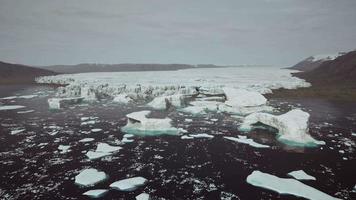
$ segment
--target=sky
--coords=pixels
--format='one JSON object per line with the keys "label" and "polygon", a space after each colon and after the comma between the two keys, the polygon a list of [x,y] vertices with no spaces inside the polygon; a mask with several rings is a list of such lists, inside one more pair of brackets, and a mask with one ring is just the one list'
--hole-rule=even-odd
{"label": "sky", "polygon": [[0,60],[8,62],[35,65],[73,64],[84,63],[184,63],[191,64],[206,63],[228,65],[253,64],[284,66],[290,66],[311,55],[326,54],[356,49],[356,0],[59,0],[38,0],[34,1],[22,0],[0,0]]}

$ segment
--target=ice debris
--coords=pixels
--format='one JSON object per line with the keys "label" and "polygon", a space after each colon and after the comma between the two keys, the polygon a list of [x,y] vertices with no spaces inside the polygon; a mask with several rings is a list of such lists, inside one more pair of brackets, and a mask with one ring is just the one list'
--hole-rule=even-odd
{"label": "ice debris", "polygon": [[99,198],[105,195],[108,191],[107,189],[93,189],[95,190],[90,190],[85,192],[85,193],[82,194],[85,195],[91,198]]}
{"label": "ice debris", "polygon": [[150,200],[150,195],[146,193],[142,193],[138,195],[134,198],[137,200]]}
{"label": "ice debris", "polygon": [[258,148],[269,148],[270,146],[262,144],[260,144],[256,142],[251,139],[249,139],[245,136],[240,136],[239,134],[238,138],[234,137],[225,136],[224,138],[228,140],[229,140],[245,144],[247,144],[253,147]]}

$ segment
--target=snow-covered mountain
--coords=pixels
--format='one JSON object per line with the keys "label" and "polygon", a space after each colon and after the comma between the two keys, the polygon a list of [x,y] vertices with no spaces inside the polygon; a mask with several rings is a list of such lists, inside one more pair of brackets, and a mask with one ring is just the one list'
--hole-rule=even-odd
{"label": "snow-covered mountain", "polygon": [[335,60],[336,58],[345,54],[344,52],[342,52],[335,54],[331,54],[317,55],[311,56],[298,63],[290,68],[291,69],[293,69],[303,71],[309,71],[313,70],[317,68],[322,64],[327,61]]}

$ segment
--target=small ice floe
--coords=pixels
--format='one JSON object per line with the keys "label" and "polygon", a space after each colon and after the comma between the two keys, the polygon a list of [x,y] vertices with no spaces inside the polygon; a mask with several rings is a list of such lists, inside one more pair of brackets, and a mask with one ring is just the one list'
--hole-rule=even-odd
{"label": "small ice floe", "polygon": [[22,99],[20,98],[24,99],[28,99],[33,98],[38,96],[36,95],[23,95],[21,96],[11,96],[0,98],[0,99],[5,100]]}
{"label": "small ice floe", "polygon": [[91,160],[99,159],[100,158],[111,155],[115,152],[120,150],[123,147],[116,146],[112,146],[105,143],[98,143],[97,147],[95,151],[88,151],[86,154],[87,157]]}
{"label": "small ice floe", "polygon": [[138,195],[134,198],[137,200],[150,200],[150,195],[146,193],[142,193]]}
{"label": "small ice floe", "polygon": [[296,170],[298,171],[293,171],[288,173],[288,175],[298,180],[316,180],[316,178],[306,173],[302,170]]}
{"label": "small ice floe", "polygon": [[188,113],[195,115],[204,114],[207,112],[218,112],[219,110],[219,105],[223,103],[220,102],[212,101],[192,101],[194,102],[190,102],[191,106],[188,106],[180,110],[183,112]]}
{"label": "small ice floe", "polygon": [[116,96],[115,96],[113,100],[113,102],[119,103],[122,104],[127,104],[133,102],[133,99],[131,98],[126,94],[121,94]]}
{"label": "small ice floe", "polygon": [[190,119],[186,118],[188,119],[183,120],[186,122],[192,122],[194,120]]}
{"label": "small ice floe", "polygon": [[198,134],[189,134],[190,137],[197,138],[210,138],[208,139],[215,138],[213,137],[215,136],[204,133],[200,133]]}
{"label": "small ice floe", "polygon": [[180,139],[194,139],[194,137],[186,135],[184,135],[180,137],[182,138]]}
{"label": "small ice floe", "polygon": [[19,111],[16,113],[21,114],[31,113],[35,111],[36,110],[29,110],[25,111]]}
{"label": "small ice floe", "polygon": [[0,99],[5,100],[12,100],[17,98],[17,96],[7,96],[9,97],[4,97],[0,98]]}
{"label": "small ice floe", "polygon": [[174,127],[172,127],[171,122],[172,120],[169,118],[160,119],[156,118],[147,118],[151,111],[145,110],[144,111],[134,112],[126,115],[128,119],[127,124],[123,127],[121,129],[123,132],[136,135],[149,136],[160,135],[164,134],[169,135],[177,135],[180,133],[180,129],[178,129]]}
{"label": "small ice floe", "polygon": [[323,145],[326,143],[323,141],[318,141],[311,137],[308,133],[308,126],[309,114],[299,109],[294,109],[284,114],[277,116],[271,114],[265,113],[254,113],[249,115],[245,118],[243,123],[240,127],[240,131],[247,131],[252,129],[252,125],[259,122],[272,127],[278,129],[279,140],[288,144],[292,145],[307,146],[312,146]]}
{"label": "small ice floe", "polygon": [[351,135],[356,137],[356,133],[355,132],[351,132]]}
{"label": "small ice floe", "polygon": [[167,109],[172,106],[178,108],[182,107],[184,104],[184,95],[180,94],[175,94],[177,95],[162,96],[154,98],[148,105],[149,106],[155,109],[161,109],[159,110]]}
{"label": "small ice floe", "polygon": [[86,154],[86,155],[90,160],[94,160],[104,157],[111,155],[112,155],[112,153],[104,152],[88,151]]}
{"label": "small ice floe", "polygon": [[19,105],[9,105],[1,106],[0,104],[0,111],[14,110],[17,109],[25,108],[25,106]]}
{"label": "small ice floe", "polygon": [[258,143],[254,141],[252,140],[254,139],[249,139],[245,136],[240,136],[239,134],[238,138],[234,137],[230,137],[226,136],[224,138],[232,141],[241,143],[250,145],[251,146],[257,148],[269,148],[270,146]]}
{"label": "small ice floe", "polygon": [[137,188],[146,184],[148,180],[142,177],[131,177],[133,178],[129,178],[114,182],[115,183],[110,184],[110,187],[116,189],[120,191],[128,191],[128,192],[136,190]]}
{"label": "small ice floe", "polygon": [[123,143],[130,143],[135,141],[132,139],[128,139],[130,138],[122,137],[124,138],[120,141]]}
{"label": "small ice floe", "polygon": [[11,130],[10,135],[15,135],[23,132],[27,129],[19,129],[15,130]]}
{"label": "small ice floe", "polygon": [[97,133],[102,131],[103,130],[99,128],[95,128],[90,130],[92,131],[90,132]]}
{"label": "small ice floe", "polygon": [[82,102],[83,98],[81,97],[74,97],[72,98],[52,98],[48,99],[49,108],[52,109],[60,109],[67,106],[77,104]]}
{"label": "small ice floe", "polygon": [[301,182],[297,180],[289,178],[280,178],[276,176],[266,173],[259,171],[254,171],[247,177],[246,182],[254,186],[263,188],[274,191],[280,194],[288,194],[312,200],[341,200],[331,196]]}
{"label": "small ice floe", "polygon": [[79,140],[79,142],[86,143],[86,142],[90,142],[96,140],[93,138],[86,138]]}
{"label": "small ice floe", "polygon": [[91,198],[99,198],[104,196],[108,191],[107,189],[93,189],[95,190],[90,190],[82,194],[86,196],[87,196]]}
{"label": "small ice floe", "polygon": [[76,176],[75,177],[75,183],[79,185],[87,187],[92,186],[93,186],[98,183],[104,181],[107,177],[108,176],[104,173],[106,172],[98,171],[99,170],[92,168],[88,168],[90,169],[85,169],[82,171]]}
{"label": "small ice floe", "polygon": [[63,154],[69,152],[70,152],[70,145],[59,145],[58,148],[59,151],[60,149],[60,153]]}

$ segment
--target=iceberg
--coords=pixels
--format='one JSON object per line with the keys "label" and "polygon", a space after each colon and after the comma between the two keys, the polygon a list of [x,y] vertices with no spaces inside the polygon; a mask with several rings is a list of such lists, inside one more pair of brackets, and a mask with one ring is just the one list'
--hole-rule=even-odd
{"label": "iceberg", "polygon": [[256,142],[251,139],[249,139],[245,136],[240,136],[239,134],[238,138],[234,137],[230,137],[226,136],[224,137],[225,139],[241,143],[250,145],[251,146],[257,148],[268,148],[271,146],[260,144]]}
{"label": "iceberg", "polygon": [[133,177],[131,178],[125,179],[117,181],[111,184],[110,183],[110,187],[116,189],[120,191],[128,191],[128,192],[136,190],[137,188],[146,184],[148,180],[142,177]]}
{"label": "iceberg", "polygon": [[326,142],[316,140],[308,134],[308,126],[309,114],[299,109],[295,109],[283,114],[278,116],[266,113],[254,113],[249,115],[245,118],[243,123],[240,127],[240,131],[247,131],[251,129],[253,124],[255,124],[259,122],[277,129],[279,137],[277,138],[281,141],[291,145],[309,146],[313,146],[322,145]]}
{"label": "iceberg", "polygon": [[108,176],[104,173],[106,172],[99,171],[93,168],[88,168],[90,169],[85,169],[82,171],[76,176],[75,177],[75,183],[79,185],[87,187],[89,186],[93,186],[98,183],[104,181],[107,177]]}
{"label": "iceberg", "polygon": [[293,171],[287,174],[290,176],[298,180],[316,180],[316,178],[312,176],[309,175],[302,170],[296,170],[298,171]]}
{"label": "iceberg", "polygon": [[254,171],[247,177],[246,182],[254,186],[263,188],[274,191],[280,194],[288,194],[312,200],[342,200],[337,198],[336,198],[305,184],[297,180],[289,178],[280,178],[276,176],[266,173],[259,171]]}
{"label": "iceberg", "polygon": [[134,112],[126,115],[127,119],[128,117],[127,123],[123,128],[122,126],[121,130],[126,133],[137,135],[147,136],[151,135],[151,136],[164,134],[171,135],[178,135],[180,132],[180,130],[176,128],[172,127],[171,122],[172,120],[169,118],[160,119],[156,118],[147,118],[147,117],[151,112],[152,111],[143,110],[145,111]]}
{"label": "iceberg", "polygon": [[160,110],[167,109],[172,106],[176,108],[179,108],[183,106],[184,104],[184,95],[180,94],[175,94],[177,95],[161,96],[157,97],[153,99],[149,104],[148,102],[148,106],[152,107],[152,108]]}
{"label": "iceberg", "polygon": [[267,99],[261,94],[257,92],[245,90],[246,89],[238,89],[225,87],[223,90],[226,96],[226,99],[225,104],[234,107],[242,107],[259,106],[263,105],[267,103]]}
{"label": "iceberg", "polygon": [[14,110],[17,109],[25,108],[25,106],[19,105],[9,105],[1,106],[0,104],[0,111]]}
{"label": "iceberg", "polygon": [[78,104],[78,103],[82,102],[83,98],[79,97],[74,97],[76,98],[49,98],[48,100],[49,108],[52,109],[61,109],[63,107],[70,105]]}
{"label": "iceberg", "polygon": [[90,190],[82,194],[86,196],[87,196],[91,198],[99,198],[104,196],[108,191],[107,189],[93,189],[95,190]]}
{"label": "iceberg", "polygon": [[134,100],[127,95],[125,94],[121,94],[116,96],[115,96],[113,100],[113,102],[119,103],[122,104],[127,104],[132,102]]}
{"label": "iceberg", "polygon": [[145,193],[142,193],[138,195],[134,198],[137,200],[150,200],[150,198],[149,194]]}

